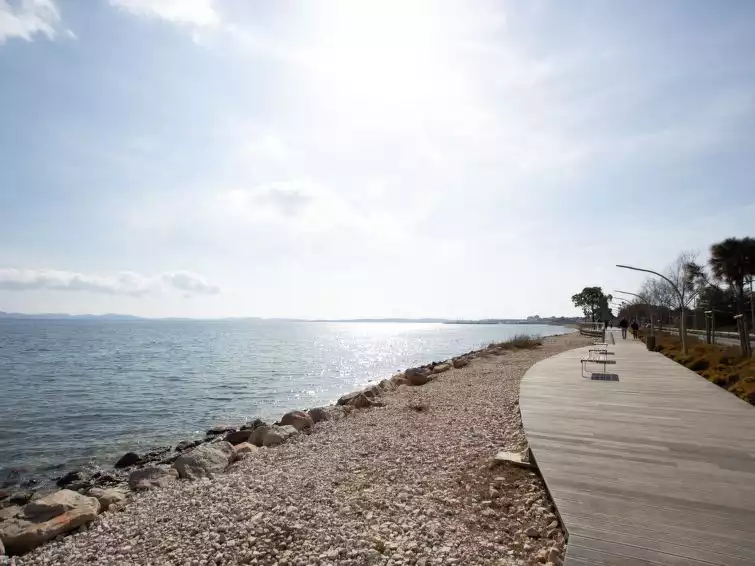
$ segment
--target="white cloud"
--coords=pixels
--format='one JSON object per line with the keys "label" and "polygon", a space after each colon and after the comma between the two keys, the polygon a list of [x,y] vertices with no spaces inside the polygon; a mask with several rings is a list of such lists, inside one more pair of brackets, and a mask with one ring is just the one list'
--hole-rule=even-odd
{"label": "white cloud", "polygon": [[219,288],[200,275],[183,271],[178,272],[166,273],[160,274],[160,280],[166,285],[185,292],[196,294],[215,294],[219,292]]}
{"label": "white cloud", "polygon": [[177,24],[190,25],[198,27],[215,27],[220,21],[220,17],[215,9],[213,0],[110,0],[110,4],[141,17],[154,18]]}
{"label": "white cloud", "polygon": [[21,269],[8,268],[0,270],[0,289],[20,291],[35,290],[79,291],[84,292],[138,297],[157,292],[173,290],[191,294],[214,294],[219,292],[219,288],[211,284],[202,276],[188,272],[167,272],[152,276],[145,276],[134,272],[124,271],[112,276],[103,276],[58,270],[42,269]]}
{"label": "white cloud", "polygon": [[60,12],[53,0],[21,0],[20,3],[12,0],[0,0],[0,45],[10,38],[20,38],[31,42],[38,33],[44,35],[49,39],[54,39],[61,21]]}

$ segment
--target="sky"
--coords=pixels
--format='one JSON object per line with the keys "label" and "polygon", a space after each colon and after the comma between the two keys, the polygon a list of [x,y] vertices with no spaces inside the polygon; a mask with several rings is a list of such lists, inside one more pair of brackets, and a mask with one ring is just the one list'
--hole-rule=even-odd
{"label": "sky", "polygon": [[703,261],[712,242],[755,233],[755,1],[663,1],[406,1],[94,0],[0,0],[0,310],[19,312],[122,313],[159,317],[516,317],[578,314],[569,297],[586,286],[637,291],[643,275],[614,267],[623,263],[660,271],[685,249],[698,251]]}

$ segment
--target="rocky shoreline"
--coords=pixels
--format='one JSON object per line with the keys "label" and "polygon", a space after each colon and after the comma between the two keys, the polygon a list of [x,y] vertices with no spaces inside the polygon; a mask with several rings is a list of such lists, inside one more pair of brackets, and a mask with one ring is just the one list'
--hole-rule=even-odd
{"label": "rocky shoreline", "polygon": [[[335,405],[287,413],[274,425],[255,420],[239,426],[219,426],[208,431],[205,439],[181,442],[175,448],[142,454],[127,453],[116,463],[116,472],[69,473],[58,481],[60,491],[25,501],[15,495],[4,499],[0,511],[0,540],[16,564],[126,564],[431,564],[436,563],[483,564],[558,563],[564,539],[538,476],[531,470],[507,464],[494,464],[497,450],[521,451],[525,446],[518,413],[518,382],[524,369],[539,358],[583,344],[584,339],[572,334],[543,339],[543,346],[533,350],[519,349],[510,344],[497,344],[448,360],[410,369],[340,399]],[[395,486],[406,484],[409,491],[399,491],[382,506],[431,497],[435,490],[397,479],[420,463],[415,480],[434,476],[445,467],[434,450],[463,452],[476,447],[469,465],[486,478],[484,488],[470,487],[461,473],[453,485],[465,487],[456,497],[438,496],[444,505],[475,509],[476,516],[486,524],[505,514],[519,526],[501,525],[501,534],[491,542],[492,552],[482,549],[474,556],[452,561],[457,546],[422,547],[409,541],[401,553],[401,537],[350,533],[346,524],[332,524],[333,532],[319,533],[323,545],[317,552],[297,547],[290,539],[300,539],[305,515],[322,515],[324,525],[340,518],[333,504],[343,498],[342,486],[356,481],[363,496],[384,480]],[[441,428],[441,436],[429,446],[426,462],[413,462],[426,438],[414,438],[417,418],[432,429]],[[498,398],[487,411],[514,413],[491,417],[504,422],[485,431],[467,403],[486,404]],[[240,536],[228,523],[231,516],[248,523],[248,531],[263,534]],[[388,465],[376,476],[363,469],[375,454]],[[201,539],[201,552],[181,552],[181,538]],[[384,510],[379,506],[358,516],[379,531],[377,517]],[[434,517],[442,524],[455,514],[435,511],[424,517],[431,523]],[[149,540],[125,538],[138,524]],[[426,524],[418,527],[424,538],[444,540],[443,533],[431,535]],[[176,544],[165,547],[164,533],[173,525]],[[154,527],[151,520],[172,505],[176,508]],[[455,443],[450,441],[459,427],[468,427],[466,436]],[[193,520],[195,515],[207,518],[207,530]],[[484,451],[473,440],[488,436]],[[516,500],[505,496],[511,490],[522,493]],[[214,512],[220,500],[225,506],[216,518]],[[471,522],[474,530],[491,528]],[[288,491],[280,489],[298,477]],[[240,498],[241,483],[248,496]],[[439,411],[441,397],[447,406]],[[392,428],[394,437],[384,437]],[[397,533],[405,533],[400,522]],[[404,506],[402,514],[413,513]],[[342,482],[334,478],[346,474]],[[531,511],[537,516],[526,520]]]}

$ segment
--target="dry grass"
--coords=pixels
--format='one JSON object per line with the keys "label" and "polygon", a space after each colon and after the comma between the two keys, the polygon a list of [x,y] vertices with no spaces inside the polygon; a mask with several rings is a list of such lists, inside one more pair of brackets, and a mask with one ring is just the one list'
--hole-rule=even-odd
{"label": "dry grass", "polygon": [[727,390],[752,404],[755,404],[755,359],[742,357],[739,348],[735,346],[728,346],[711,345],[700,342],[693,342],[689,347],[686,355],[682,355],[680,339],[676,336],[664,333],[656,333],[656,350],[697,373],[719,386]]}
{"label": "dry grass", "polygon": [[539,337],[535,337],[525,334],[519,334],[508,340],[498,343],[491,343],[489,347],[492,348],[500,348],[512,350],[525,349],[532,349],[540,347],[542,344],[542,339]]}

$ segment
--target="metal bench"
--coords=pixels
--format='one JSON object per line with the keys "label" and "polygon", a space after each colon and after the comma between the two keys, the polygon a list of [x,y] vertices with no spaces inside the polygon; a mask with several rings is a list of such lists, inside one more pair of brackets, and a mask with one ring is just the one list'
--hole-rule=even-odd
{"label": "metal bench", "polygon": [[581,375],[584,377],[586,366],[589,363],[600,364],[604,366],[603,372],[606,373],[606,366],[616,364],[616,360],[611,360],[607,358],[608,354],[612,354],[614,352],[608,352],[606,348],[592,348],[588,350],[588,358],[581,358]]}

